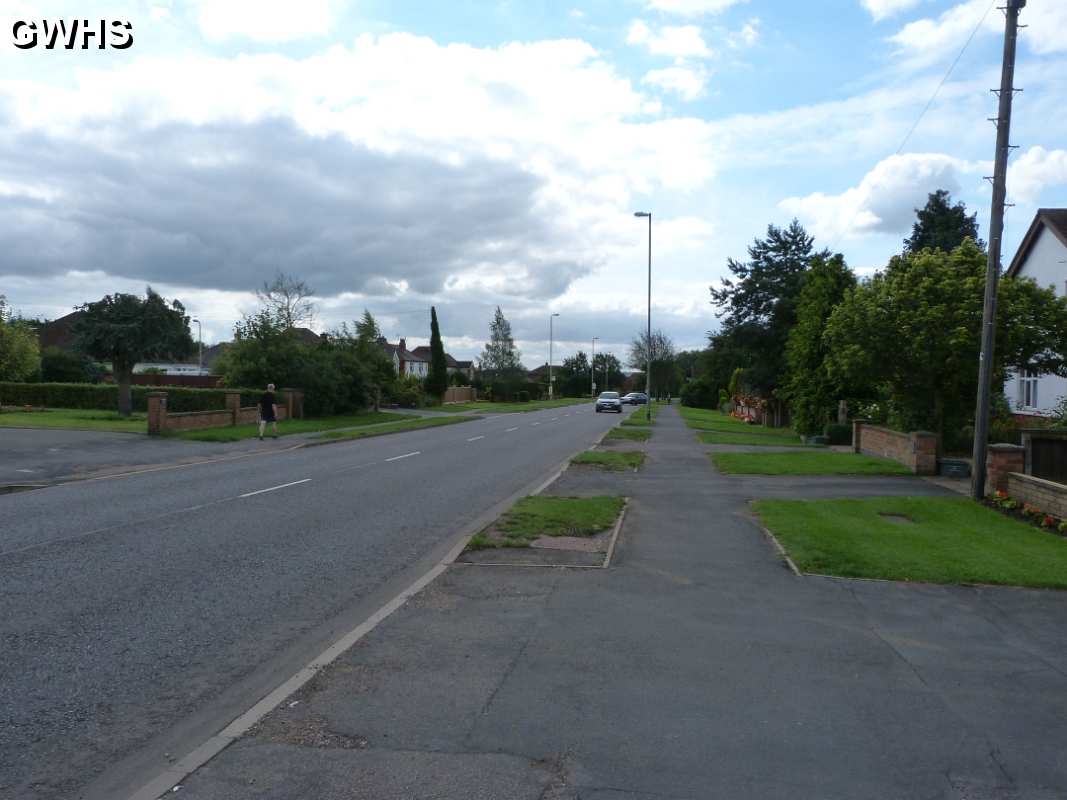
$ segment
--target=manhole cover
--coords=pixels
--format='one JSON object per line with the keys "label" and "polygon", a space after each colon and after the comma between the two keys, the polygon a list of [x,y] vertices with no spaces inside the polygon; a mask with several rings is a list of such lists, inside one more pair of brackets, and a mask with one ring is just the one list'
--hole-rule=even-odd
{"label": "manhole cover", "polygon": [[905,525],[910,524],[914,524],[914,520],[903,514],[884,512],[879,512],[879,516],[885,520],[891,523]]}

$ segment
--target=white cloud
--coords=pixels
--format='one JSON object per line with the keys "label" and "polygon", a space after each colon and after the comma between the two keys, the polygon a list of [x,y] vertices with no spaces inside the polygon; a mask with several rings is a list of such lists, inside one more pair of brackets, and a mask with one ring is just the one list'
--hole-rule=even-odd
{"label": "white cloud", "polygon": [[265,42],[284,42],[324,35],[331,29],[339,6],[339,0],[302,0],[298,5],[288,0],[194,0],[196,21],[203,33],[209,40],[218,41],[234,38],[244,38]]}
{"label": "white cloud", "polygon": [[733,6],[748,0],[648,0],[647,7],[651,9],[687,17],[693,17],[706,15],[719,14]]}
{"label": "white cloud", "polygon": [[703,38],[699,27],[694,25],[674,26],[664,26],[655,31],[641,20],[636,20],[630,26],[627,37],[627,43],[646,47],[651,54],[671,56],[676,58],[695,57],[707,58],[713,55]]}
{"label": "white cloud", "polygon": [[[1004,28],[1003,14],[990,10],[989,0],[968,0],[951,7],[935,18],[924,18],[907,24],[889,39],[898,46],[898,54],[916,66],[924,66],[937,61],[946,61],[949,54],[959,49],[982,19],[980,32],[989,35],[1002,35]],[[1067,51],[1067,4],[1060,0],[1053,2],[1046,1],[1029,3],[1020,16],[1020,23],[1029,26],[1020,30],[1020,43],[1041,56]]]}
{"label": "white cloud", "polygon": [[819,192],[802,197],[791,197],[780,201],[779,207],[799,218],[817,237],[831,239],[850,238],[869,233],[905,233],[914,218],[914,209],[924,205],[929,194],[939,188],[958,194],[961,186],[960,177],[980,171],[980,166],[942,153],[894,155],[880,162],[857,185],[838,195],[829,195]]}
{"label": "white cloud", "polygon": [[919,0],[862,0],[862,4],[870,13],[875,21],[880,21],[912,8],[918,4]]}
{"label": "white cloud", "polygon": [[759,39],[760,35],[759,27],[762,21],[758,18],[751,18],[739,30],[728,33],[726,37],[727,44],[734,49],[742,49],[754,46]]}
{"label": "white cloud", "polygon": [[642,78],[642,83],[655,86],[665,91],[674,92],[687,101],[692,101],[701,97],[704,93],[708,77],[707,71],[702,67],[689,68],[685,67],[672,67],[650,71]]}
{"label": "white cloud", "polygon": [[1042,191],[1047,187],[1067,185],[1067,149],[1048,150],[1040,146],[1034,146],[1012,163],[1009,169],[1007,187],[1011,199],[1030,204],[1038,203]]}

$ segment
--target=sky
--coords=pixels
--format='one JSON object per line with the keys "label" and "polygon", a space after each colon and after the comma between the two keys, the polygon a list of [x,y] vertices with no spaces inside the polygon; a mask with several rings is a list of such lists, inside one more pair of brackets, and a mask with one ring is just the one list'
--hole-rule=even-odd
{"label": "sky", "polygon": [[[841,252],[857,273],[870,274],[897,252],[928,192],[945,187],[988,225],[993,139],[1004,17],[990,0],[570,0],[414,2],[410,0],[0,0],[0,292],[24,316],[54,318],[111,292],[155,289],[201,320],[205,344],[230,339],[234,321],[256,309],[255,289],[280,271],[298,276],[316,289],[316,330],[326,331],[370,309],[391,341],[404,336],[411,347],[429,340],[429,306],[437,307],[447,351],[461,359],[479,355],[496,305],[507,315],[527,367],[546,362],[550,314],[554,314],[555,361],[591,344],[625,358],[626,345],[646,324],[648,227],[633,211],[652,211],[652,321],[682,349],[701,348],[719,323],[708,292],[766,228],[799,219],[822,246]],[[1009,260],[1038,207],[1067,207],[1067,1],[1031,0],[1022,15],[1013,128],[1004,260]],[[128,50],[15,48],[15,22],[129,20],[135,38]]]}

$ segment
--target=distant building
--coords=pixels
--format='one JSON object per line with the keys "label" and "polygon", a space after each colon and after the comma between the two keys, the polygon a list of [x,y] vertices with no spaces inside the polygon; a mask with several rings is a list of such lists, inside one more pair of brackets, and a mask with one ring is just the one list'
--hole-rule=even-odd
{"label": "distant building", "polygon": [[393,361],[398,376],[412,376],[422,380],[429,374],[429,358],[418,355],[406,348],[406,338],[400,338],[397,344],[391,344],[382,336],[378,341],[380,346]]}

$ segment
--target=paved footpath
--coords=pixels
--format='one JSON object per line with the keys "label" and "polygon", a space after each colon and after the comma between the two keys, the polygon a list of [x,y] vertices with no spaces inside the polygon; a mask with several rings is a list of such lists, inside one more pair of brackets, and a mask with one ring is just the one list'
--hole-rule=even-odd
{"label": "paved footpath", "polygon": [[746,501],[757,496],[793,497],[947,493],[929,483],[912,478],[732,478],[720,475],[672,408],[664,410],[648,448],[649,460],[642,474],[620,476],[573,468],[548,490],[559,494],[627,493],[632,501],[612,568],[601,571],[455,565],[266,718],[259,726],[183,782],[180,796],[189,800],[293,799],[620,800],[751,798],[1020,800],[1067,797],[1067,593],[795,577],[750,517]]}

